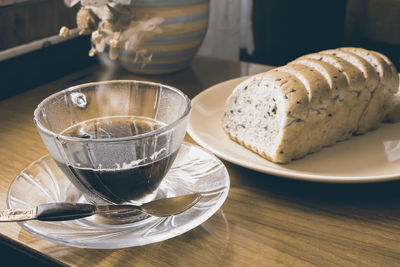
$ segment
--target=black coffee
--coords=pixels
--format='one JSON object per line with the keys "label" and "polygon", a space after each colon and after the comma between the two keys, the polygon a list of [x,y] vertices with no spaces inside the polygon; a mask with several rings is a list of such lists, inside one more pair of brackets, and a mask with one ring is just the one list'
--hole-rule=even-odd
{"label": "black coffee", "polygon": [[[148,159],[142,163],[136,166],[118,166],[115,168],[81,168],[63,163],[57,162],[58,166],[68,175],[72,183],[80,190],[87,195],[94,197],[90,191],[97,193],[95,195],[114,203],[120,203],[140,198],[156,189],[172,164],[177,154],[178,150],[168,154],[162,148],[154,159]],[[107,117],[84,122],[73,126],[64,131],[63,135],[85,138],[96,139],[114,138],[130,136],[145,133],[159,128],[165,125],[156,121],[144,118],[126,117]],[[157,141],[157,147],[163,147],[167,141],[167,138],[159,138]],[[96,153],[107,155],[111,151],[96,151]]]}

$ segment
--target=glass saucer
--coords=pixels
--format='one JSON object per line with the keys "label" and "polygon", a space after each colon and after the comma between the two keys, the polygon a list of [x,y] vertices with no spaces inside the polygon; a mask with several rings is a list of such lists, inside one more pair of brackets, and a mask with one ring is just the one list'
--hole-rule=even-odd
{"label": "glass saucer", "polygon": [[[203,223],[215,213],[223,204],[228,194],[230,183],[228,172],[222,162],[212,154],[199,147],[189,143],[183,143],[174,164],[160,185],[157,194],[157,198],[176,196],[196,192],[202,193],[202,199],[191,208],[180,214],[167,217],[153,217],[143,216],[144,219],[125,224],[98,223],[102,220],[96,220],[96,215],[83,219],[59,222],[29,221],[17,223],[25,230],[41,238],[63,245],[86,248],[112,249],[144,245],[165,240],[182,234]],[[82,202],[82,195],[69,181],[50,156],[47,155],[33,162],[16,176],[10,186],[7,197],[7,208],[19,208],[30,207],[40,204],[52,202]]]}

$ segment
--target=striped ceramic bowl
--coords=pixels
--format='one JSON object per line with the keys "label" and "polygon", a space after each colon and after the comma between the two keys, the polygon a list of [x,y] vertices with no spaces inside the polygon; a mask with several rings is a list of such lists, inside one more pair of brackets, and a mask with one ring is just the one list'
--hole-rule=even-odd
{"label": "striped ceramic bowl", "polygon": [[160,26],[162,33],[158,34],[152,39],[141,44],[140,49],[144,49],[153,55],[151,61],[143,66],[142,62],[140,58],[135,60],[137,54],[133,51],[123,50],[120,51],[119,60],[121,65],[128,70],[136,73],[147,74],[159,74],[171,72],[179,70],[187,66],[198,50],[205,36],[207,30],[209,15],[209,0],[136,0],[131,2],[135,9],[135,14],[139,14],[144,17],[161,17],[165,19]]}

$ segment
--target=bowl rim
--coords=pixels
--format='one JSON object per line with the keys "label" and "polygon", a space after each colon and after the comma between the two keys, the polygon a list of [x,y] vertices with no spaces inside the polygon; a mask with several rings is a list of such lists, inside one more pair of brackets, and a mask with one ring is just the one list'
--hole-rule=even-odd
{"label": "bowl rim", "polygon": [[[181,122],[190,115],[191,109],[191,101],[188,96],[181,91],[175,87],[160,83],[147,81],[135,80],[107,80],[109,81],[90,82],[77,85],[64,89],[58,92],[52,94],[48,96],[40,102],[34,111],[34,122],[40,132],[41,131],[59,140],[60,139],[72,142],[115,142],[140,139],[157,135],[163,132],[165,132],[173,128]],[[66,136],[61,133],[56,133],[50,130],[42,124],[39,120],[39,114],[45,104],[51,100],[61,96],[69,92],[82,88],[86,88],[91,86],[95,86],[105,84],[112,84],[115,83],[133,83],[146,84],[154,86],[159,86],[173,91],[183,97],[186,101],[186,109],[180,117],[174,121],[155,130],[141,134],[130,136],[114,138],[100,139],[92,139],[77,137]]]}

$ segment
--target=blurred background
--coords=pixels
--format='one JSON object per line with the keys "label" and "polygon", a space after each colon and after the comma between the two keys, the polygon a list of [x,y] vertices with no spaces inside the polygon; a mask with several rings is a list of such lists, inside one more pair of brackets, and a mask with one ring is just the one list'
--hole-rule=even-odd
{"label": "blurred background", "polygon": [[[206,39],[199,53],[207,54],[277,66],[283,65],[304,54],[342,46],[358,46],[383,52],[391,58],[398,68],[400,67],[400,0],[301,0],[211,0],[211,14],[209,31]],[[218,37],[221,40],[218,44]]]}
{"label": "blurred background", "polygon": [[[400,70],[400,32],[397,27],[400,23],[400,0],[282,0],[210,0],[210,12],[209,25],[206,37],[198,53],[199,55],[218,57],[230,60],[239,60],[277,66],[285,64],[299,56],[316,51],[343,46],[358,46],[379,51],[389,56]],[[71,8],[66,7],[63,0],[0,0],[0,98],[37,85],[48,79],[53,79],[89,66],[96,63],[96,58],[89,58],[90,41],[89,36],[78,36],[64,40],[57,35],[61,26],[76,27],[75,16],[79,8],[79,4]],[[24,79],[17,78],[19,85],[8,82],[11,76],[19,76],[24,73]],[[10,86],[15,88],[6,91]]]}

